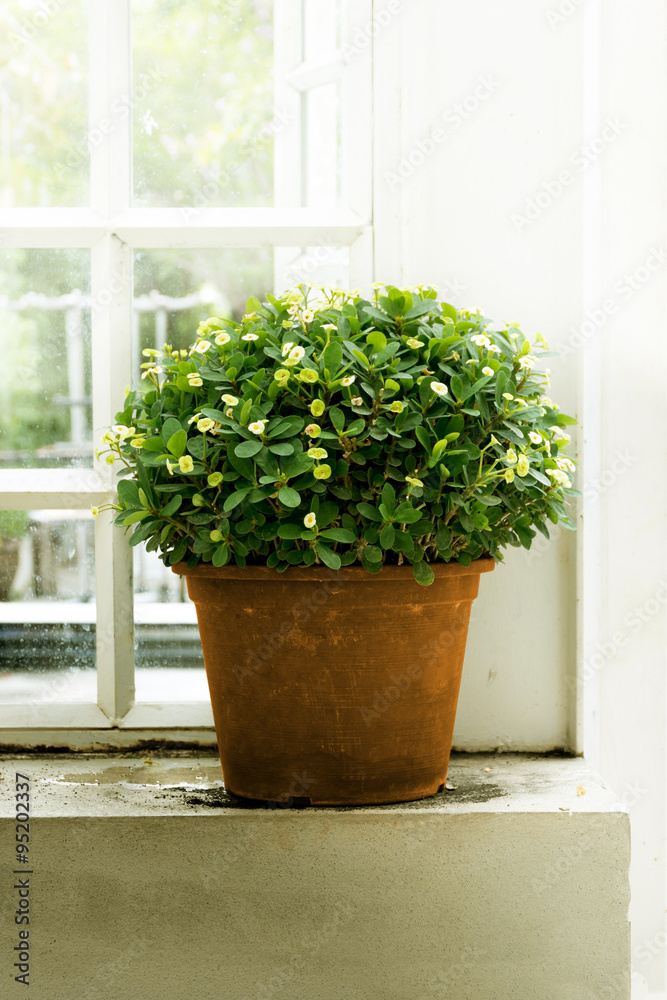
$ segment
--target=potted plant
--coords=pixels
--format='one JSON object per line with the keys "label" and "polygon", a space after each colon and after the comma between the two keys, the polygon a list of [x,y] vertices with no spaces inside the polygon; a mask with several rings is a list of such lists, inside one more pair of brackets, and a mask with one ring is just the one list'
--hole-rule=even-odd
{"label": "potted plant", "polygon": [[27,531],[29,520],[28,512],[22,510],[11,510],[7,511],[0,511],[0,600],[5,601],[9,600],[12,585],[18,568],[21,540]]}
{"label": "potted plant", "polygon": [[537,354],[549,353],[539,335],[535,351],[517,325],[490,326],[480,311],[456,310],[428,287],[376,286],[373,295],[303,285],[280,297],[252,298],[241,321],[213,318],[201,324],[191,350],[146,351],[142,390],[128,391],[116,425],[105,437],[108,462],[122,461],[116,523],[132,530],[130,545],[144,544],[185,577],[197,612],[225,782],[234,794],[271,800],[294,798],[319,804],[402,801],[435,793],[445,783],[470,610],[482,572],[492,569],[507,545],[529,547],[537,530],[548,537],[550,524],[574,528],[565,508],[574,464],[561,451],[569,440],[565,427],[573,422],[544,393],[549,374],[537,369]]}

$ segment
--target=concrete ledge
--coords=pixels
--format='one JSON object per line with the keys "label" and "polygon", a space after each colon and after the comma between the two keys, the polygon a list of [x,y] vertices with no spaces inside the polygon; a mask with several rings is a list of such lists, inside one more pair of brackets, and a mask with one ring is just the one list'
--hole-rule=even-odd
{"label": "concrete ledge", "polygon": [[60,756],[1,759],[0,826],[4,880],[0,938],[6,996],[20,995],[10,956],[20,942],[14,918],[19,889],[13,889],[15,851],[15,770],[31,778],[30,875],[30,980],[33,1000],[115,1000],[122,995],[154,1000],[219,997],[229,1000],[511,1000],[628,1000],[630,995],[629,900],[629,820],[626,809],[581,759],[514,755],[454,755],[450,768],[451,791],[417,803],[365,808],[252,808],[226,795],[216,757]]}

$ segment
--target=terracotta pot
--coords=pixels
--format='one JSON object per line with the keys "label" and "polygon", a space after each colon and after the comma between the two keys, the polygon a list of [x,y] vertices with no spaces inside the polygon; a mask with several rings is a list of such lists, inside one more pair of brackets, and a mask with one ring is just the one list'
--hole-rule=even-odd
{"label": "terracotta pot", "polygon": [[376,575],[356,566],[334,572],[323,567],[290,568],[281,574],[266,567],[215,567],[204,563],[189,571],[183,562],[172,568],[187,578],[188,592],[196,607],[224,778],[228,791],[240,796],[290,804],[371,804],[413,800],[434,794],[444,785],[447,774],[471,605],[478,592],[480,573],[494,569],[494,559],[482,558],[466,568],[456,563],[433,565],[436,580],[427,588],[414,582],[411,566],[386,566]]}

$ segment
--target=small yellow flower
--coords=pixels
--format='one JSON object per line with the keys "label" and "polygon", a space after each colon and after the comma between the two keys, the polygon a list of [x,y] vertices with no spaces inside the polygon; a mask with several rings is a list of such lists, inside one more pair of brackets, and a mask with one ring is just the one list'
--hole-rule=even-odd
{"label": "small yellow flower", "polygon": [[324,448],[318,447],[310,447],[307,453],[308,457],[318,460],[328,458],[328,453]]}
{"label": "small yellow flower", "polygon": [[536,357],[529,355],[524,355],[519,360],[519,367],[521,370],[528,371],[532,370],[534,368],[536,361]]}
{"label": "small yellow flower", "polygon": [[501,395],[507,400],[510,401],[514,399],[513,395],[511,393],[505,392]]}
{"label": "small yellow flower", "polygon": [[192,457],[185,455],[180,457],[178,462],[179,468],[182,473],[191,473],[194,468],[194,463]]}
{"label": "small yellow flower", "polygon": [[313,320],[315,315],[313,311],[307,309],[302,312],[302,321],[307,324],[311,323]]}
{"label": "small yellow flower", "polygon": [[314,512],[310,512],[304,516],[303,523],[307,529],[313,529],[316,525],[316,516]]}
{"label": "small yellow flower", "polygon": [[515,449],[509,448],[506,453],[505,459],[504,460],[513,464],[516,464],[517,460],[517,455]]}
{"label": "small yellow flower", "polygon": [[286,369],[278,369],[274,374],[274,379],[279,382],[284,384],[289,380],[290,376],[290,372]]}
{"label": "small yellow flower", "polygon": [[142,449],[144,442],[144,438],[133,438],[130,442],[131,446],[137,449]]}
{"label": "small yellow flower", "polygon": [[205,354],[211,347],[211,343],[205,340],[195,344],[194,351],[201,354]]}
{"label": "small yellow flower", "polygon": [[223,474],[220,472],[215,472],[210,474],[207,478],[207,482],[211,487],[215,487],[219,485],[223,480]]}
{"label": "small yellow flower", "polygon": [[226,403],[229,406],[233,406],[237,405],[239,401],[238,398],[231,394],[226,393],[221,396],[222,401]]}
{"label": "small yellow flower", "polygon": [[414,477],[406,476],[404,480],[414,487],[422,487],[423,484],[422,481]]}
{"label": "small yellow flower", "polygon": [[337,331],[337,327],[336,325],[331,323],[328,323],[323,325],[323,329],[329,332]]}
{"label": "small yellow flower", "polygon": [[351,385],[356,381],[356,376],[345,376],[341,381],[341,385],[346,387]]}
{"label": "small yellow flower", "polygon": [[221,332],[215,337],[215,341],[216,345],[220,346],[224,346],[230,342],[231,338],[229,334],[225,332]]}
{"label": "small yellow flower", "polygon": [[514,469],[507,469],[504,473],[504,477],[505,481],[509,483],[513,482],[515,475]]}
{"label": "small yellow flower", "polygon": [[411,348],[417,350],[424,346],[424,342],[421,341],[416,338],[410,338],[406,339],[406,344]]}
{"label": "small yellow flower", "polygon": [[198,374],[194,373],[187,374],[187,381],[191,387],[198,387],[203,385],[203,380]]}
{"label": "small yellow flower", "polygon": [[106,458],[106,464],[111,465],[113,465],[115,461],[115,457],[114,454],[108,454]]}
{"label": "small yellow flower", "polygon": [[308,424],[305,429],[305,433],[311,438],[315,438],[319,436],[321,432],[321,428],[315,424]]}
{"label": "small yellow flower", "polygon": [[330,477],[332,472],[331,467],[327,464],[323,464],[313,469],[313,476],[317,479],[325,479]]}
{"label": "small yellow flower", "polygon": [[215,421],[210,418],[202,418],[197,423],[197,428],[200,432],[205,433],[211,431],[215,426]]}
{"label": "small yellow flower", "polygon": [[248,342],[256,341],[260,338],[256,333],[249,332],[241,336],[241,340]]}
{"label": "small yellow flower", "polygon": [[249,424],[248,428],[253,434],[258,435],[263,435],[266,424],[266,420],[259,420]]}
{"label": "small yellow flower", "polygon": [[485,376],[491,376],[494,374],[494,370],[490,367],[485,365],[482,369],[482,374]]}
{"label": "small yellow flower", "polygon": [[152,375],[159,376],[162,370],[158,367],[151,367],[142,373],[142,380]]}
{"label": "small yellow flower", "polygon": [[311,369],[303,369],[298,376],[299,380],[308,383],[313,384],[319,380],[319,376],[317,372]]}
{"label": "small yellow flower", "polygon": [[97,518],[99,516],[100,512],[100,508],[96,506],[92,506],[91,511],[93,518]]}
{"label": "small yellow flower", "polygon": [[115,425],[113,428],[114,433],[119,437],[121,441],[135,434],[136,430],[134,426],[129,427],[125,425]]}
{"label": "small yellow flower", "polygon": [[287,359],[285,362],[286,365],[294,365],[300,361],[304,357],[305,353],[305,349],[300,346],[294,346],[290,351]]}
{"label": "small yellow flower", "polygon": [[542,436],[538,432],[532,431],[528,435],[531,442],[536,445],[542,445]]}
{"label": "small yellow flower", "polygon": [[529,460],[527,456],[521,453],[518,458],[517,467],[516,471],[519,476],[523,478],[528,474],[530,466]]}
{"label": "small yellow flower", "polygon": [[487,336],[483,334],[478,334],[471,337],[472,342],[477,346],[481,348],[484,347],[488,348],[491,344],[491,342]]}
{"label": "small yellow flower", "polygon": [[[311,402],[309,409],[313,416],[319,417],[324,413],[325,407],[324,400],[316,399]],[[308,426],[312,427],[315,425],[310,425]]]}
{"label": "small yellow flower", "polygon": [[389,408],[391,412],[399,414],[403,411],[405,405],[402,401],[396,400],[391,403]]}

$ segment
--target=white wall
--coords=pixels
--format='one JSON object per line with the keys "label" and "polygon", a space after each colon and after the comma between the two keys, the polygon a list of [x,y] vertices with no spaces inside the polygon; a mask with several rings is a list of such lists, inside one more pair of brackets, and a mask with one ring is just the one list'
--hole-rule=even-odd
{"label": "white wall", "polygon": [[435,282],[458,305],[482,306],[491,318],[519,321],[527,332],[541,332],[562,355],[552,360],[552,397],[581,420],[579,487],[585,489],[583,529],[576,535],[560,531],[552,546],[533,553],[511,550],[505,565],[483,580],[473,617],[454,743],[460,748],[582,748],[604,777],[629,804],[633,822],[633,946],[635,967],[655,991],[665,987],[665,673],[667,578],[665,559],[665,386],[667,378],[665,311],[667,240],[665,221],[667,60],[665,0],[517,0],[509,5],[483,0],[454,4],[428,0],[404,0],[400,13],[376,39],[375,277],[400,282]]}

